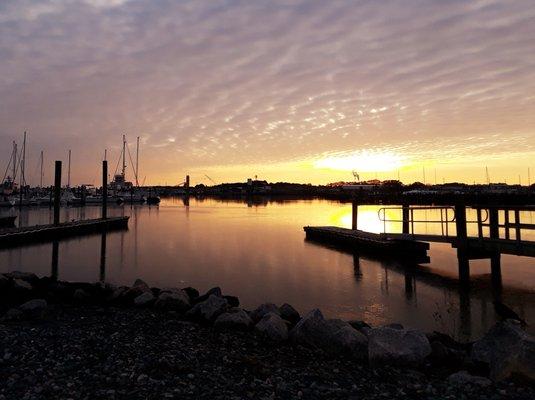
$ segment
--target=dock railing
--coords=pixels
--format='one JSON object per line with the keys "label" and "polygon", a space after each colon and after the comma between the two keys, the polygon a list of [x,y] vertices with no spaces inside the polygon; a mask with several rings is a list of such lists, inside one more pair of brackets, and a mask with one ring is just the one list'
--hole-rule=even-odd
{"label": "dock railing", "polygon": [[[513,240],[520,243],[522,240],[522,230],[535,230],[535,224],[531,223],[523,223],[521,219],[521,211],[530,211],[535,212],[535,206],[521,206],[479,205],[467,206],[466,209],[475,210],[476,216],[476,220],[470,220],[463,216],[466,224],[477,224],[477,238],[483,239],[487,238],[501,240]],[[391,206],[389,207],[383,207],[378,210],[378,218],[383,224],[383,233],[395,233],[393,232],[387,232],[387,223],[401,223],[403,226],[403,234],[413,235],[417,235],[415,224],[440,224],[440,236],[455,238],[458,234],[450,235],[450,224],[456,225],[460,222],[456,212],[456,207],[450,206]],[[440,213],[438,218],[434,217],[431,219],[418,217],[416,214],[422,211],[436,211],[437,209]],[[388,217],[387,213],[393,211],[399,211],[402,218]],[[488,228],[488,236],[484,235],[484,228]],[[502,239],[500,229],[503,229],[504,236]],[[502,217],[503,222],[500,222],[500,217]]]}

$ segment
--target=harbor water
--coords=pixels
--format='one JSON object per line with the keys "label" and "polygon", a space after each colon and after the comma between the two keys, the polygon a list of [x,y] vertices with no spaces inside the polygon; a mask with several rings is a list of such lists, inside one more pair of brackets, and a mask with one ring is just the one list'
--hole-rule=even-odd
{"label": "harbor water", "polygon": [[[220,285],[224,293],[239,296],[243,308],[253,308],[264,302],[290,303],[302,313],[318,307],[329,317],[366,320],[371,326],[395,322],[427,331],[438,330],[461,340],[472,340],[482,335],[496,320],[492,301],[498,297],[527,321],[532,332],[535,324],[535,258],[502,255],[502,284],[500,288],[492,284],[489,259],[471,261],[471,283],[469,291],[459,286],[456,251],[447,243],[431,244],[429,264],[405,265],[396,260],[387,261],[335,249],[305,240],[303,225],[318,225],[351,226],[351,204],[324,200],[241,201],[235,200],[164,198],[159,206],[131,205],[109,207],[108,216],[130,215],[129,230],[62,240],[57,245],[57,265],[53,265],[53,242],[0,250],[0,271],[30,271],[42,276],[54,274],[61,280],[93,282],[101,280],[118,285],[130,285],[137,277],[156,287],[194,287],[201,291]],[[358,228],[374,232],[401,232],[401,223],[381,221],[377,213],[382,206],[359,206]],[[22,226],[51,223],[53,211],[46,207],[1,210],[1,215],[18,215],[17,223]],[[100,217],[100,208],[96,206],[61,208],[62,221]],[[414,227],[418,233],[441,233],[444,226],[436,223],[419,223]],[[440,220],[439,210],[428,210],[419,219]],[[522,221],[532,224],[535,213],[525,212]],[[398,219],[397,210],[386,210],[386,216],[393,220]],[[450,234],[454,234],[454,224],[449,224]],[[524,239],[535,239],[526,232]],[[469,212],[468,219],[475,219]]]}

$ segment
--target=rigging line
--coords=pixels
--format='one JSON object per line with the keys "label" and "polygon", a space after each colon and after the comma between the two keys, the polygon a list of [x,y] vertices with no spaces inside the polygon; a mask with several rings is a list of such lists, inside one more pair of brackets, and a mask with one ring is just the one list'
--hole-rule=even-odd
{"label": "rigging line", "polygon": [[127,143],[126,148],[128,151],[129,158],[132,166],[132,170],[134,171],[134,175],[135,175],[136,182],[138,181],[137,172],[135,167],[133,163],[133,161],[129,148],[128,144]]}
{"label": "rigging line", "polygon": [[11,153],[10,159],[6,168],[2,182],[4,182],[6,180],[9,168],[11,166],[13,158],[13,150]]}
{"label": "rigging line", "polygon": [[116,167],[114,173],[114,177],[117,173],[117,171],[119,166],[120,160],[121,162],[122,150],[121,153],[120,152]]}

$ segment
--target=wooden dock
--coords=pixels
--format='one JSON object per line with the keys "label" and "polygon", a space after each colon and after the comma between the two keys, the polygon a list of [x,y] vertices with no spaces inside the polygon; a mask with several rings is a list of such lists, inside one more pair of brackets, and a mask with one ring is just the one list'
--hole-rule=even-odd
{"label": "wooden dock", "polygon": [[420,262],[424,262],[423,260],[428,260],[427,251],[430,247],[428,243],[417,241],[409,237],[393,239],[384,234],[379,234],[362,231],[331,226],[319,227],[305,226],[306,238],[314,241],[336,245],[357,251],[379,254],[386,257],[392,256],[399,259],[422,260]]}
{"label": "wooden dock", "polygon": [[114,217],[112,218],[103,218],[61,223],[59,224],[41,225],[17,228],[11,228],[0,230],[0,247],[10,247],[38,242],[47,242],[70,237],[83,235],[111,230],[127,229],[129,217]]}

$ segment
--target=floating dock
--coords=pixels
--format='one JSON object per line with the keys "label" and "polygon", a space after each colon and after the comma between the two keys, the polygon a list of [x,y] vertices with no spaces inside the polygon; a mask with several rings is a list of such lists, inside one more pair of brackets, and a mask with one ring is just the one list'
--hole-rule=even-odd
{"label": "floating dock", "polygon": [[428,262],[427,252],[429,249],[429,243],[417,241],[409,237],[397,239],[393,239],[384,234],[379,234],[362,231],[331,226],[319,227],[306,226],[304,229],[307,239],[319,242],[331,244],[357,251],[379,254],[385,257],[395,256],[396,258],[416,260],[420,262]]}
{"label": "floating dock", "polygon": [[48,225],[41,225],[17,228],[11,228],[0,230],[0,247],[9,247],[28,244],[33,242],[47,242],[70,237],[95,233],[111,230],[127,229],[129,217],[114,217],[110,218],[103,218],[61,223],[56,225],[52,224]]}

